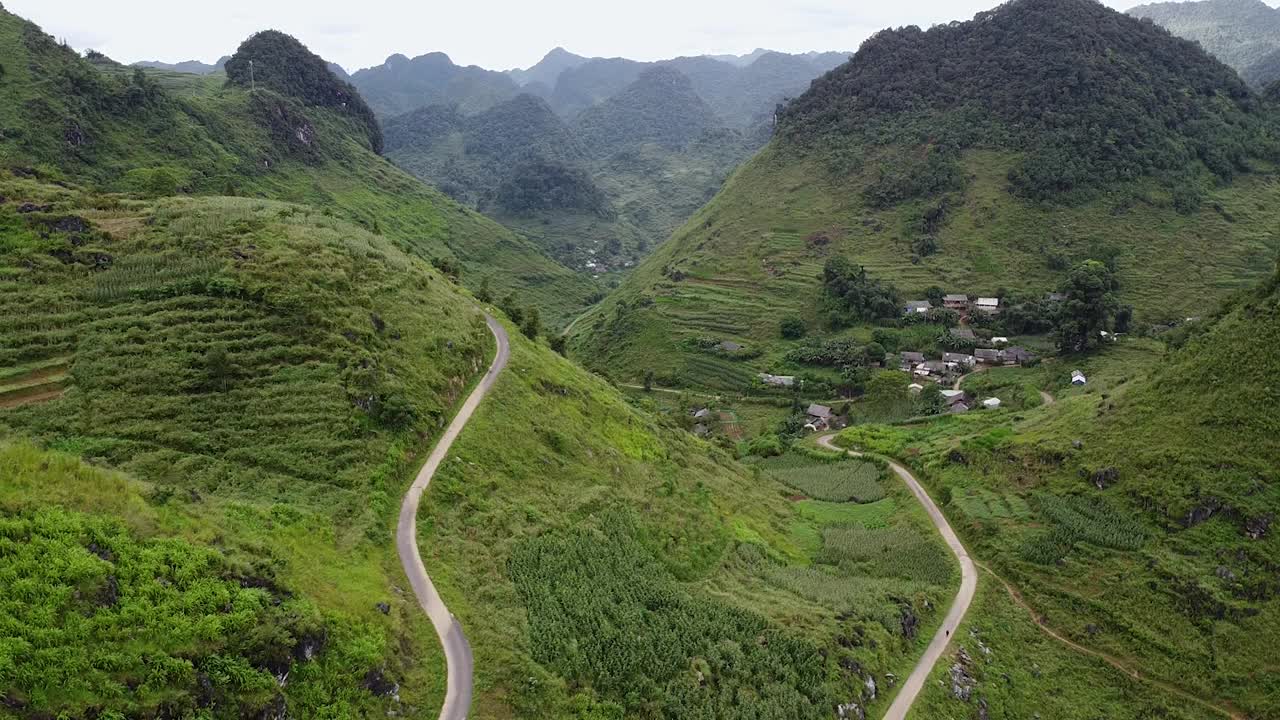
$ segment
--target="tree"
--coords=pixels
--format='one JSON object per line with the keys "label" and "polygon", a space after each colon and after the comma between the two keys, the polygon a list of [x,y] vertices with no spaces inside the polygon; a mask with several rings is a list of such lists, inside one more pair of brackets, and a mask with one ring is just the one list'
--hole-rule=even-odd
{"label": "tree", "polygon": [[548,336],[549,344],[552,350],[563,356],[567,356],[566,350],[567,342],[565,336],[561,334],[556,333]]}
{"label": "tree", "polygon": [[651,370],[646,370],[643,382],[643,387],[646,392],[653,392],[654,372]]}
{"label": "tree", "polygon": [[528,307],[523,314],[524,319],[521,328],[524,335],[531,340],[536,340],[542,332],[539,310],[535,307]]}
{"label": "tree", "polygon": [[1065,293],[1067,298],[1061,305],[1057,329],[1057,345],[1061,353],[1085,353],[1092,343],[1096,343],[1100,332],[1108,327],[1108,323],[1120,307],[1114,293],[1117,288],[1117,283],[1113,274],[1106,264],[1096,260],[1088,260],[1072,268]]}
{"label": "tree", "polygon": [[873,320],[900,316],[901,306],[896,288],[879,280],[869,277],[864,267],[856,265],[843,256],[833,256],[824,265],[823,277],[828,315],[832,324],[837,327],[847,325],[856,320]]}
{"label": "tree", "polygon": [[780,334],[783,339],[799,339],[804,337],[807,331],[806,325],[803,320],[797,316],[789,316],[781,320],[780,325]]}
{"label": "tree", "polygon": [[931,305],[935,308],[942,307],[944,304],[945,292],[941,287],[934,285],[926,290],[926,296]]}
{"label": "tree", "polygon": [[900,407],[908,401],[908,394],[907,390],[910,378],[906,373],[895,371],[882,371],[874,374],[866,384],[865,402],[870,410],[881,413],[889,413]]}
{"label": "tree", "polygon": [[487,304],[492,302],[493,298],[490,286],[490,278],[486,276],[482,281],[482,283],[477,293],[477,299],[481,302]]}
{"label": "tree", "polygon": [[933,415],[940,414],[944,408],[944,399],[941,386],[935,383],[929,383],[921,393],[919,397],[922,414]]}
{"label": "tree", "polygon": [[232,380],[237,372],[237,367],[231,360],[229,354],[223,346],[215,346],[206,352],[203,361],[203,368],[206,380],[206,386],[211,389],[224,392],[229,389]]}
{"label": "tree", "polygon": [[519,306],[517,297],[513,294],[508,294],[499,304],[499,309],[503,311],[513,323],[520,325],[523,323],[524,315],[523,309]]}

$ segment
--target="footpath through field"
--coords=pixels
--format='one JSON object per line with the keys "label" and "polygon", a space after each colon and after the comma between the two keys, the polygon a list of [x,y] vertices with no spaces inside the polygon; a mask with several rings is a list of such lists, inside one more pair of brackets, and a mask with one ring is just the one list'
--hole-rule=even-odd
{"label": "footpath through field", "polygon": [[417,542],[416,519],[421,498],[454,442],[464,428],[507,364],[510,352],[508,337],[504,329],[493,317],[486,315],[487,324],[497,343],[495,357],[484,377],[468,397],[432,451],[403,500],[396,533],[397,550],[406,574],[422,609],[432,621],[444,649],[447,671],[447,692],[438,720],[464,720],[470,707],[473,690],[473,657],[461,626],[448,610],[427,573]]}
{"label": "footpath through field", "polygon": [[[904,720],[936,664],[942,657],[965,615],[974,597],[977,585],[977,574],[975,565],[943,514],[911,472],[897,462],[889,461],[890,467],[908,487],[925,509],[931,520],[958,561],[962,577],[961,586],[944,620],[915,667],[905,682],[884,716],[884,720]],[[818,437],[818,444],[827,449],[860,457],[861,453],[844,450],[833,443],[835,433]]]}

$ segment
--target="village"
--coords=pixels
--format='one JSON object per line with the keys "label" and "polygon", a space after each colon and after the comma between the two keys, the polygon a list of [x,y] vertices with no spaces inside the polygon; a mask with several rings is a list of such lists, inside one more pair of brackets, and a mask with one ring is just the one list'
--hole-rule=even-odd
{"label": "village", "polygon": [[[940,304],[929,300],[912,300],[903,304],[903,318],[923,317],[939,309],[956,313],[960,325],[946,329],[945,336],[957,347],[972,347],[964,351],[907,350],[886,356],[881,368],[899,370],[912,376],[906,392],[919,397],[931,384],[941,386],[942,414],[961,414],[976,410],[997,410],[1003,405],[1002,399],[995,397],[976,397],[961,388],[963,379],[972,374],[1003,367],[1029,367],[1040,361],[1039,355],[1027,348],[1010,344],[1010,338],[997,335],[982,337],[973,329],[971,321],[976,314],[995,316],[1003,310],[999,297],[973,297],[963,294],[944,294]],[[849,421],[828,405],[808,404],[804,414],[808,421],[804,428],[812,433],[844,428]],[[792,389],[803,383],[797,376],[759,373],[757,377],[764,387]],[[1072,370],[1070,378],[1071,385],[1084,386],[1088,380],[1082,371]],[[1049,293],[1044,298],[1051,303],[1063,302],[1066,297],[1059,293]],[[1103,340],[1116,340],[1113,335],[1103,332]],[[742,347],[734,343],[735,349]]]}

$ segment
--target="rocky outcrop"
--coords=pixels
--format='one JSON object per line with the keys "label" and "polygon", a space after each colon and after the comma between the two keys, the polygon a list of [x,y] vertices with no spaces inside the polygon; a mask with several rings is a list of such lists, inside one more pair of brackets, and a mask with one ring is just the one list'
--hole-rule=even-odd
{"label": "rocky outcrop", "polygon": [[1090,474],[1090,481],[1098,490],[1104,490],[1118,482],[1120,475],[1119,470],[1115,467],[1107,467],[1095,471]]}
{"label": "rocky outcrop", "polygon": [[950,687],[950,693],[956,699],[968,702],[976,685],[976,680],[971,673],[972,665],[972,660],[964,648],[960,646],[956,653],[956,660],[952,665],[949,671]]}

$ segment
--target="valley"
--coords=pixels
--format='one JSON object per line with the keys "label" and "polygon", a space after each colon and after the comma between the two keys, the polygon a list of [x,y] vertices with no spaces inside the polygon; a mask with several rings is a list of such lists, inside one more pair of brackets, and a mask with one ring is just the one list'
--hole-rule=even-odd
{"label": "valley", "polygon": [[[1280,633],[1280,386],[1280,99],[1262,78],[1271,8],[1246,0],[1154,4],[1123,13],[1093,0],[1014,0],[967,19],[870,33],[856,53],[754,51],[642,61],[552,51],[531,67],[498,72],[429,51],[350,73],[288,33],[264,29],[202,61],[122,64],[0,9],[0,719],[465,718],[863,720],[1280,718],[1280,680],[1272,646]],[[773,9],[799,27],[864,17],[858,7],[811,16]],[[319,47],[332,34],[298,18]]]}

